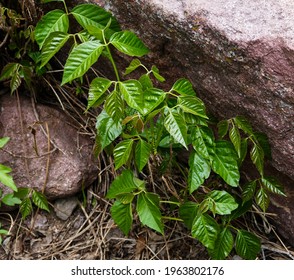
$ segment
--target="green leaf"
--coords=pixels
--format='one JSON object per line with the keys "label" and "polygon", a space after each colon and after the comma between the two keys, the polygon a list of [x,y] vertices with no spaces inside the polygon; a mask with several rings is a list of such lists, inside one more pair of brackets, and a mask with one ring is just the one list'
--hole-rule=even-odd
{"label": "green leaf", "polygon": [[167,108],[167,110],[165,110],[165,114],[164,125],[166,129],[169,133],[175,140],[175,141],[179,143],[187,149],[187,126],[186,126],[184,118],[178,113]]}
{"label": "green leaf", "polygon": [[159,74],[159,70],[154,64],[151,69],[152,73],[156,79],[160,82],[164,82],[165,80],[165,78]]}
{"label": "green leaf", "polygon": [[7,80],[13,77],[14,73],[17,72],[20,66],[20,64],[16,63],[9,63],[5,65],[1,72],[0,81]]}
{"label": "green leaf", "polygon": [[228,120],[223,120],[221,121],[217,124],[218,132],[219,137],[222,138],[227,134],[229,128],[229,124]]}
{"label": "green leaf", "polygon": [[123,193],[125,194],[120,194],[116,196],[117,200],[118,200],[122,203],[124,204],[128,204],[132,203],[133,200],[135,196],[135,194],[131,193]]}
{"label": "green leaf", "polygon": [[236,237],[236,246],[235,244],[236,251],[238,255],[245,259],[255,259],[261,248],[261,244],[259,238],[255,235],[247,231],[243,230],[239,230]]}
{"label": "green leaf", "polygon": [[213,209],[215,213],[222,215],[227,215],[231,214],[232,211],[238,208],[238,202],[237,204],[234,198],[234,197],[227,192],[225,191],[223,191],[215,190],[211,192],[206,196],[213,200],[215,209]]}
{"label": "green leaf", "polygon": [[139,59],[133,59],[130,64],[126,69],[124,75],[128,75],[129,74],[135,70],[142,65]]}
{"label": "green leaf", "polygon": [[213,250],[209,250],[209,252],[211,256],[214,260],[224,260],[229,254],[233,248],[234,244],[234,238],[230,230],[226,227],[219,232],[219,233],[216,240],[214,249]]}
{"label": "green leaf", "polygon": [[133,143],[133,139],[122,140],[119,144],[118,143],[114,149],[113,154],[114,152],[114,159],[115,167],[116,171],[118,169],[128,161],[131,155]]}
{"label": "green leaf", "polygon": [[191,230],[192,228],[193,222],[198,212],[199,206],[197,203],[190,201],[188,201],[186,202],[180,206],[179,211],[180,218],[183,219],[184,223],[187,227],[187,228]]}
{"label": "green leaf", "polygon": [[182,78],[178,80],[177,80],[173,86],[171,90],[173,90],[182,95],[185,95],[196,96],[196,92],[194,91],[193,86],[189,80]]}
{"label": "green leaf", "polygon": [[57,31],[60,32],[66,33],[68,32],[69,24],[69,20],[67,15],[64,11],[60,10],[54,10],[49,12],[45,15],[42,18],[38,23],[35,29],[35,39],[41,50],[47,37],[52,33]]}
{"label": "green leaf", "polygon": [[34,190],[32,194],[32,200],[35,205],[41,209],[46,210],[48,212],[50,212],[47,199],[44,194],[43,194],[39,192]]}
{"label": "green leaf", "polygon": [[130,107],[137,110],[142,114],[143,114],[143,110],[142,106],[143,100],[143,92],[142,87],[139,81],[135,80],[128,80],[123,82],[119,83],[119,87],[121,92],[123,95],[125,100]]}
{"label": "green leaf", "polygon": [[135,149],[135,162],[139,172],[141,172],[145,166],[148,162],[152,149],[151,145],[144,140],[143,139],[139,139]]}
{"label": "green leaf", "polygon": [[4,138],[0,138],[0,148],[2,148],[9,142],[10,138],[8,137],[2,137]]}
{"label": "green leaf", "polygon": [[91,41],[85,42],[79,45],[72,50],[67,59],[66,63],[64,67],[64,71],[61,86],[75,79],[84,75],[88,70],[98,59],[101,54],[104,47],[100,42],[96,40],[97,41]]}
{"label": "green leaf", "polygon": [[101,29],[103,29],[108,25],[109,21],[111,19],[111,23],[109,27],[106,31],[106,38],[110,39],[109,38],[114,32],[119,31],[120,31],[120,27],[117,21],[113,16],[111,16],[113,15],[97,5],[91,4],[82,4],[75,7],[71,10],[71,13],[75,18],[80,25],[85,29],[89,26],[95,26]]}
{"label": "green leaf", "polygon": [[215,146],[213,133],[211,129],[207,127],[203,127],[197,126],[192,129],[191,133],[192,139],[192,143],[193,147],[203,158],[211,161],[213,157],[214,153],[214,146]]}
{"label": "green leaf", "polygon": [[252,181],[251,181],[244,185],[242,189],[242,199],[243,203],[252,199],[255,193],[256,189],[256,180]]}
{"label": "green leaf", "polygon": [[263,212],[265,212],[269,206],[270,200],[269,196],[267,192],[264,188],[260,188],[256,193],[256,195],[255,199],[257,204],[259,205]]}
{"label": "green leaf", "polygon": [[252,209],[253,201],[251,200],[249,200],[243,203],[240,203],[239,207],[231,213],[232,214],[228,217],[230,221],[234,220],[242,216]]}
{"label": "green leaf", "polygon": [[20,205],[20,212],[22,216],[22,218],[23,220],[32,213],[33,208],[32,207],[31,199],[27,197],[28,198],[23,199]]}
{"label": "green leaf", "polygon": [[8,193],[10,194],[6,194],[3,198],[2,196],[1,202],[9,206],[13,206],[17,205],[21,203],[21,200],[19,198],[15,197],[13,193]]}
{"label": "green leaf", "polygon": [[13,170],[12,169],[8,167],[1,164],[0,165],[0,182],[4,185],[8,187],[14,191],[17,192],[17,187],[14,182],[12,176],[7,173],[9,173]]}
{"label": "green leaf", "polygon": [[116,123],[120,121],[122,119],[124,112],[124,101],[121,94],[115,90],[111,93],[111,94],[107,96],[104,107],[105,110],[108,114]]}
{"label": "green leaf", "polygon": [[204,103],[200,99],[195,96],[179,96],[178,99],[178,103],[184,112],[190,113],[194,115],[199,116],[203,118],[208,119],[208,118],[206,115],[206,111]]}
{"label": "green leaf", "polygon": [[239,184],[240,176],[237,159],[237,156],[232,145],[227,141],[221,140],[216,142],[214,158],[213,160],[212,167],[213,171],[221,176],[225,182],[229,185],[233,187],[237,187]]}
{"label": "green leaf", "polygon": [[68,40],[70,36],[70,35],[65,33],[59,32],[53,32],[48,36],[44,42],[42,49],[42,63],[40,67],[44,67],[49,61],[64,45]]}
{"label": "green leaf", "polygon": [[263,150],[260,146],[260,145],[254,142],[253,141],[253,146],[250,151],[250,157],[252,161],[261,175],[262,177],[264,173],[263,168],[264,170],[264,154]]}
{"label": "green leaf", "polygon": [[161,218],[161,214],[159,206],[159,197],[157,194],[149,193],[143,193],[143,192],[138,195],[137,203],[137,207],[136,207],[139,217],[140,220],[143,225],[146,225],[151,228],[162,234],[164,233],[163,230],[163,224]]}
{"label": "green leaf", "polygon": [[229,133],[229,137],[234,146],[239,158],[241,157],[241,138],[240,133],[238,128],[233,124],[231,128],[230,129]]}
{"label": "green leaf", "polygon": [[131,229],[133,220],[132,209],[131,204],[123,204],[122,202],[118,201],[116,201],[112,206],[110,210],[111,211],[111,215],[114,221],[122,231],[125,235],[129,235],[128,234]]}
{"label": "green leaf", "polygon": [[117,32],[112,35],[109,42],[117,49],[121,52],[126,54],[130,56],[142,56],[148,53],[150,51],[149,50],[144,44],[133,32],[129,31],[119,31],[121,32]]}
{"label": "green leaf", "polygon": [[247,154],[248,140],[249,139],[245,138],[241,140],[240,153],[239,161],[239,165],[240,167],[242,163],[245,159]]}
{"label": "green leaf", "polygon": [[22,200],[26,198],[30,193],[31,189],[27,188],[19,187],[21,188],[18,188],[17,192],[14,193],[14,196]]}
{"label": "green leaf", "polygon": [[112,83],[109,79],[98,77],[94,79],[93,79],[90,85],[89,92],[88,100],[88,104],[87,109],[88,109],[96,105],[97,101],[99,101],[103,94],[108,90]]}
{"label": "green leaf", "polygon": [[143,91],[144,91],[150,88],[153,88],[153,83],[149,75],[148,74],[144,74],[139,78],[139,82],[141,83]]}
{"label": "green leaf", "polygon": [[122,127],[120,123],[117,123],[104,111],[103,110],[97,118],[96,126],[97,130],[97,143],[99,152],[100,152],[107,146],[115,140],[122,132]]}
{"label": "green leaf", "polygon": [[150,113],[163,102],[166,96],[165,92],[163,90],[156,88],[149,88],[143,91],[143,98],[142,111],[144,116],[148,115]]}
{"label": "green leaf", "polygon": [[273,177],[263,177],[262,179],[261,177],[261,182],[264,187],[269,191],[276,194],[286,196],[285,191],[284,193],[283,186]]}
{"label": "green leaf", "polygon": [[19,72],[18,70],[20,69],[17,69],[17,70],[12,76],[10,83],[11,94],[18,89],[21,84],[21,77]]}
{"label": "green leaf", "polygon": [[120,195],[131,193],[137,189],[138,187],[136,183],[134,181],[134,176],[132,171],[128,170],[124,170],[122,173],[122,174],[115,178],[113,182],[111,183],[110,188],[106,196],[107,198],[112,199],[117,197]]}
{"label": "green leaf", "polygon": [[263,134],[265,133],[254,132],[254,136],[253,134],[254,139],[259,145],[262,149],[264,153],[265,156],[269,159],[271,159],[271,149],[269,141],[267,135]]}
{"label": "green leaf", "polygon": [[216,221],[212,217],[205,213],[203,214],[198,214],[198,216],[194,219],[191,232],[193,237],[198,239],[203,245],[209,249],[214,249],[216,240],[218,236],[219,232],[219,226]]}
{"label": "green leaf", "polygon": [[244,131],[246,134],[251,135],[253,134],[253,131],[251,125],[247,120],[245,117],[241,116],[238,116],[233,119],[238,128]]}
{"label": "green leaf", "polygon": [[209,165],[206,160],[202,157],[196,152],[192,152],[190,155],[189,160],[189,164],[190,168],[189,169],[188,182],[188,186],[190,194],[192,193],[199,188],[209,176],[211,170]]}

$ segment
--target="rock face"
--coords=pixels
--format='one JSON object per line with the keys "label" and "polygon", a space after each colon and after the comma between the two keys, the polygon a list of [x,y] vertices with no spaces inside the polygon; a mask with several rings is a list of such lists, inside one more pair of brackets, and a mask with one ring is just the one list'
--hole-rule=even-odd
{"label": "rock face", "polygon": [[294,27],[294,6],[292,1],[260,0],[256,1],[236,0],[135,0],[131,1],[113,0],[106,1],[100,0],[86,1],[96,3],[112,11],[124,28],[134,30],[152,51],[144,62],[156,64],[165,78],[172,84],[177,78],[185,77],[191,80],[199,94],[206,104],[209,111],[220,118],[227,118],[239,115],[245,116],[254,126],[256,130],[266,133],[269,137],[272,149],[272,164],[284,177],[288,177],[287,199],[282,202],[275,199],[276,205],[283,205],[285,209],[279,207],[283,218],[287,217],[287,225],[281,226],[288,235],[293,237],[294,219],[294,196],[291,190],[294,178]]}
{"label": "rock face", "polygon": [[[34,188],[40,191],[44,188],[46,196],[51,199],[73,195],[94,181],[97,176],[97,166],[93,159],[93,144],[89,138],[79,134],[77,129],[72,125],[72,121],[63,113],[51,107],[39,104],[34,108],[30,99],[25,97],[20,97],[20,112],[18,109],[16,98],[8,95],[0,96],[0,137],[7,136],[11,138],[10,142],[0,152],[0,162],[12,168],[14,181],[18,187],[29,187]],[[50,141],[49,151],[48,149],[48,141]],[[0,188],[4,186],[0,184]]]}

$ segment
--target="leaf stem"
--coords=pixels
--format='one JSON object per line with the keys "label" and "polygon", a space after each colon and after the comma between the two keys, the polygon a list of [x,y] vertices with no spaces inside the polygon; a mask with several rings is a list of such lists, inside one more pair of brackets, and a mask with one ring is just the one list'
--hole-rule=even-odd
{"label": "leaf stem", "polygon": [[66,14],[69,15],[69,12],[67,6],[65,2],[65,0],[61,1],[63,2]]}
{"label": "leaf stem", "polygon": [[166,216],[162,216],[162,219],[170,220],[183,222],[183,219],[172,217]]}
{"label": "leaf stem", "polygon": [[180,203],[179,202],[171,201],[160,201],[160,203],[174,204],[175,205],[180,206]]}

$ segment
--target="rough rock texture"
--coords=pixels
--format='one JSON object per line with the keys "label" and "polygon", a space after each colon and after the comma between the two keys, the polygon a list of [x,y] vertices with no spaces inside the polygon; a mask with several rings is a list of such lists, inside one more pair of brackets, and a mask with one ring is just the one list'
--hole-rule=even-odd
{"label": "rough rock texture", "polygon": [[[42,191],[44,187],[46,196],[51,199],[73,195],[94,181],[97,176],[97,166],[93,159],[93,144],[89,138],[79,134],[77,129],[72,125],[72,121],[62,112],[54,108],[39,104],[34,108],[30,99],[25,97],[20,96],[20,111],[19,113],[17,99],[8,95],[0,96],[0,137],[7,136],[11,138],[10,142],[0,152],[0,162],[5,165],[10,166],[13,170],[12,176],[19,187],[31,187]],[[50,145],[50,151],[48,154],[48,149],[47,124],[48,126]]]}
{"label": "rough rock texture", "polygon": [[[293,236],[294,220],[294,196],[292,191],[294,176],[294,30],[294,6],[293,1],[285,0],[259,0],[255,1],[239,0],[135,0],[131,1],[113,0],[106,1],[100,0],[87,1],[94,2],[113,12],[124,28],[134,30],[152,51],[145,62],[155,63],[171,85],[178,77],[185,77],[190,79],[211,112],[220,118],[225,118],[241,115],[247,117],[257,130],[264,132],[268,135],[272,148],[272,165],[283,174],[284,180],[287,185],[286,191],[288,196],[287,200],[273,199],[283,220],[287,217],[287,223],[279,223],[288,237]],[[288,239],[293,242],[293,238]]]}

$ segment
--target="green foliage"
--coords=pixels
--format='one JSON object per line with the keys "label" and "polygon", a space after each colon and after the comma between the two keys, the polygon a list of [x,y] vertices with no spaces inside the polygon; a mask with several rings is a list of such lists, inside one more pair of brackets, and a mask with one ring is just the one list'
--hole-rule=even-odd
{"label": "green foliage", "polygon": [[[139,219],[141,223],[164,235],[165,220],[183,220],[193,237],[198,239],[207,249],[213,259],[225,259],[234,247],[239,255],[247,259],[255,258],[260,249],[260,242],[256,236],[244,230],[235,228],[232,224],[233,220],[245,214],[252,207],[253,199],[265,212],[269,202],[269,192],[284,195],[282,187],[273,178],[264,176],[264,157],[271,157],[267,137],[254,131],[246,119],[241,116],[219,122],[216,130],[206,113],[206,109],[202,100],[198,98],[191,82],[183,78],[178,79],[172,86],[169,91],[161,89],[159,85],[165,81],[158,68],[153,64],[149,70],[138,58],[147,54],[149,50],[133,31],[121,30],[117,21],[110,13],[96,5],[90,4],[78,5],[71,10],[67,8],[65,1],[61,0],[65,10],[55,10],[46,14],[36,26],[35,37],[41,51],[41,67],[47,67],[53,57],[67,44],[70,50],[64,66],[61,85],[67,84],[86,75],[90,68],[99,61],[101,56],[108,59],[113,68],[115,79],[98,76],[91,81],[88,96],[87,110],[100,105],[101,111],[97,117],[96,154],[106,150],[114,159],[114,166],[118,175],[111,184],[106,197],[114,200],[111,210],[112,218],[126,236],[131,231],[133,219]],[[188,172],[184,175],[187,179],[187,186],[177,194],[179,200],[162,201],[161,192],[151,192],[148,183],[138,178],[152,165],[152,161],[160,152],[163,157],[168,154],[170,163],[176,150],[182,151],[184,149],[190,151]],[[247,153],[260,175],[258,178],[240,187],[240,169]],[[119,69],[113,55],[114,52],[131,57],[129,66],[125,69]],[[32,192],[32,201],[40,208],[48,210],[48,206],[42,194]],[[163,216],[164,203],[175,205],[179,218]],[[28,216],[32,208],[31,200],[22,199],[21,207],[23,216]],[[76,33],[70,33],[70,20],[75,20],[81,29]],[[3,75],[3,79],[11,76],[17,66],[9,65]],[[140,78],[127,77],[140,68]],[[217,177],[218,185],[209,183],[211,177]]]}

